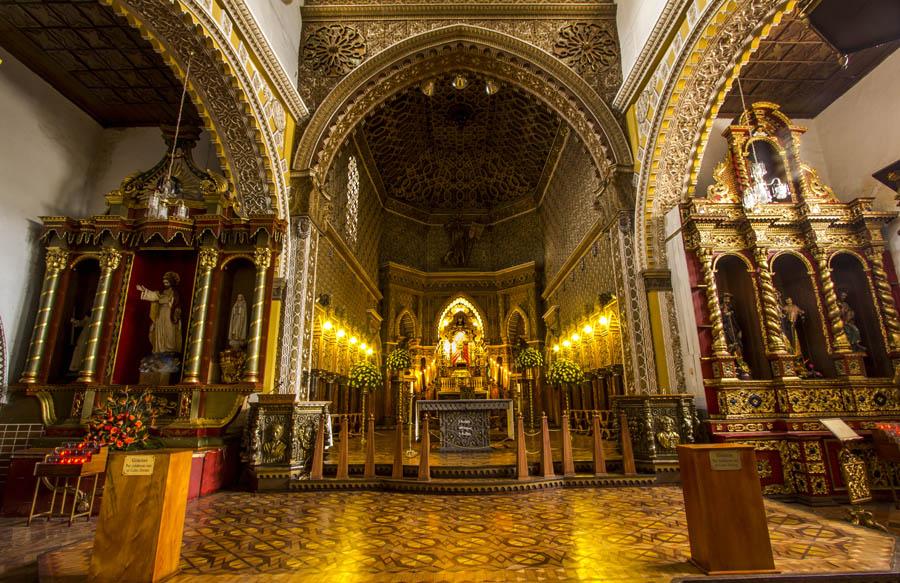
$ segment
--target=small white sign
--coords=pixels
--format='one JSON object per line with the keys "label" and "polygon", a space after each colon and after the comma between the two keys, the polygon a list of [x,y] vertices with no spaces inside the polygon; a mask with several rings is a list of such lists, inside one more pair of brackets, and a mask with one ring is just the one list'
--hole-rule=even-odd
{"label": "small white sign", "polygon": [[741,462],[740,451],[734,450],[730,450],[718,451],[714,450],[709,452],[710,464],[712,470],[717,471],[727,471],[740,470],[742,466]]}
{"label": "small white sign", "polygon": [[837,438],[841,441],[851,441],[863,439],[863,437],[858,434],[845,422],[841,419],[837,418],[831,418],[818,420]]}
{"label": "small white sign", "polygon": [[155,462],[155,456],[149,455],[126,455],[123,466],[123,475],[128,476],[147,476],[153,474]]}

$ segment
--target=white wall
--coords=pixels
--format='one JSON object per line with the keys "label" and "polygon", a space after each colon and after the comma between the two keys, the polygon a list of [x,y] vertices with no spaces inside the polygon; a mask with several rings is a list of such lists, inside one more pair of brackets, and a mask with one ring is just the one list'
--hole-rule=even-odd
{"label": "white wall", "polygon": [[667,2],[666,0],[617,0],[617,26],[620,42],[623,78],[627,78]]}
{"label": "white wall", "polygon": [[288,76],[296,87],[299,68],[299,57],[301,30],[301,0],[246,0],[246,3]]}
{"label": "white wall", "polygon": [[[0,49],[0,201],[0,273],[3,279],[0,289],[0,313],[10,350],[9,380],[15,381],[24,362],[36,310],[43,269],[42,244],[36,239],[40,234],[39,216],[60,216],[84,217],[105,212],[104,195],[118,186],[125,177],[137,171],[150,168],[163,156],[166,147],[158,127],[105,129],[4,50]],[[194,152],[197,165],[219,171],[219,163],[204,131]]]}

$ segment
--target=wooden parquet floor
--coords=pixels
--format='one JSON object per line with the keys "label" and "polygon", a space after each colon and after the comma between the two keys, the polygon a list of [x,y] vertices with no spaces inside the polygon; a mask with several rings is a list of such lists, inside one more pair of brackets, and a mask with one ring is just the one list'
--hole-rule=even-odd
{"label": "wooden parquet floor", "polygon": [[[681,491],[676,487],[558,490],[478,496],[448,496],[374,492],[335,492],[258,494],[225,492],[202,499],[189,505],[182,555],[182,571],[173,581],[326,581],[330,582],[463,581],[536,581],[669,582],[673,577],[698,574],[691,565]],[[853,572],[894,569],[895,537],[814,514],[798,506],[766,500],[767,512],[777,568],[790,573]],[[87,540],[41,556],[41,581],[84,581],[92,541]],[[0,525],[0,537],[25,527]]]}

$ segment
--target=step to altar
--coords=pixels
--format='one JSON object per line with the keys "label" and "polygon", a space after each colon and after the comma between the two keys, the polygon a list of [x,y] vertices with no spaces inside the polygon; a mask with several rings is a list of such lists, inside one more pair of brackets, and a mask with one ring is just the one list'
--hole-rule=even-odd
{"label": "step to altar", "polygon": [[628,476],[612,474],[597,476],[590,475],[560,476],[549,478],[534,476],[524,480],[497,478],[461,479],[448,479],[436,478],[432,470],[432,479],[427,481],[410,478],[398,479],[388,478],[336,480],[332,479],[316,480],[302,479],[292,480],[287,484],[290,491],[370,490],[440,494],[477,494],[504,493],[547,489],[572,488],[648,487],[656,484],[656,477],[652,475],[642,475]]}
{"label": "step to altar", "polygon": [[[508,464],[496,464],[479,466],[463,465],[430,466],[430,476],[435,479],[477,480],[516,479],[516,466]],[[412,457],[403,467],[403,478],[416,478],[418,474],[418,457]],[[576,474],[593,475],[593,463],[586,461],[577,461],[575,465]],[[374,468],[377,477],[391,477],[393,464],[377,463]],[[364,463],[350,463],[348,467],[349,476],[360,479],[364,474]],[[612,460],[607,463],[607,469],[611,474],[622,473],[621,460]],[[337,474],[337,466],[333,464],[325,464],[323,473],[326,478],[334,478]],[[540,464],[536,462],[529,462],[529,474],[533,476],[540,476]],[[562,461],[554,461],[554,473],[559,476],[563,474]]]}

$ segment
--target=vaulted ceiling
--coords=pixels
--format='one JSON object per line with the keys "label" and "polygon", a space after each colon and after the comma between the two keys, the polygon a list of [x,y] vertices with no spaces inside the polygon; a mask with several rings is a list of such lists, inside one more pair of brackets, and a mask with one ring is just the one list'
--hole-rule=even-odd
{"label": "vaulted ceiling", "polygon": [[388,197],[425,212],[440,213],[467,212],[486,213],[525,199],[532,203],[561,121],[557,115],[532,96],[514,87],[498,84],[496,93],[490,95],[486,90],[487,80],[472,73],[464,73],[467,84],[462,90],[452,86],[456,73],[448,73],[433,80],[433,93],[429,96],[418,86],[411,87],[394,96],[364,122],[363,131]]}
{"label": "vaulted ceiling", "polygon": [[[785,114],[795,118],[814,118],[900,46],[900,42],[896,41],[850,54],[844,67],[840,53],[798,16],[794,15],[784,19],[761,44],[740,72],[740,83],[747,105],[760,100],[778,103]],[[718,112],[721,117],[733,117],[743,110],[736,83]]]}
{"label": "vaulted ceiling", "polygon": [[[18,0],[14,2],[0,1],[0,42],[2,46],[104,126],[149,126],[175,123],[182,89],[182,85],[148,42],[122,18],[96,0]],[[186,105],[185,120],[198,125],[199,118],[189,99]]]}

